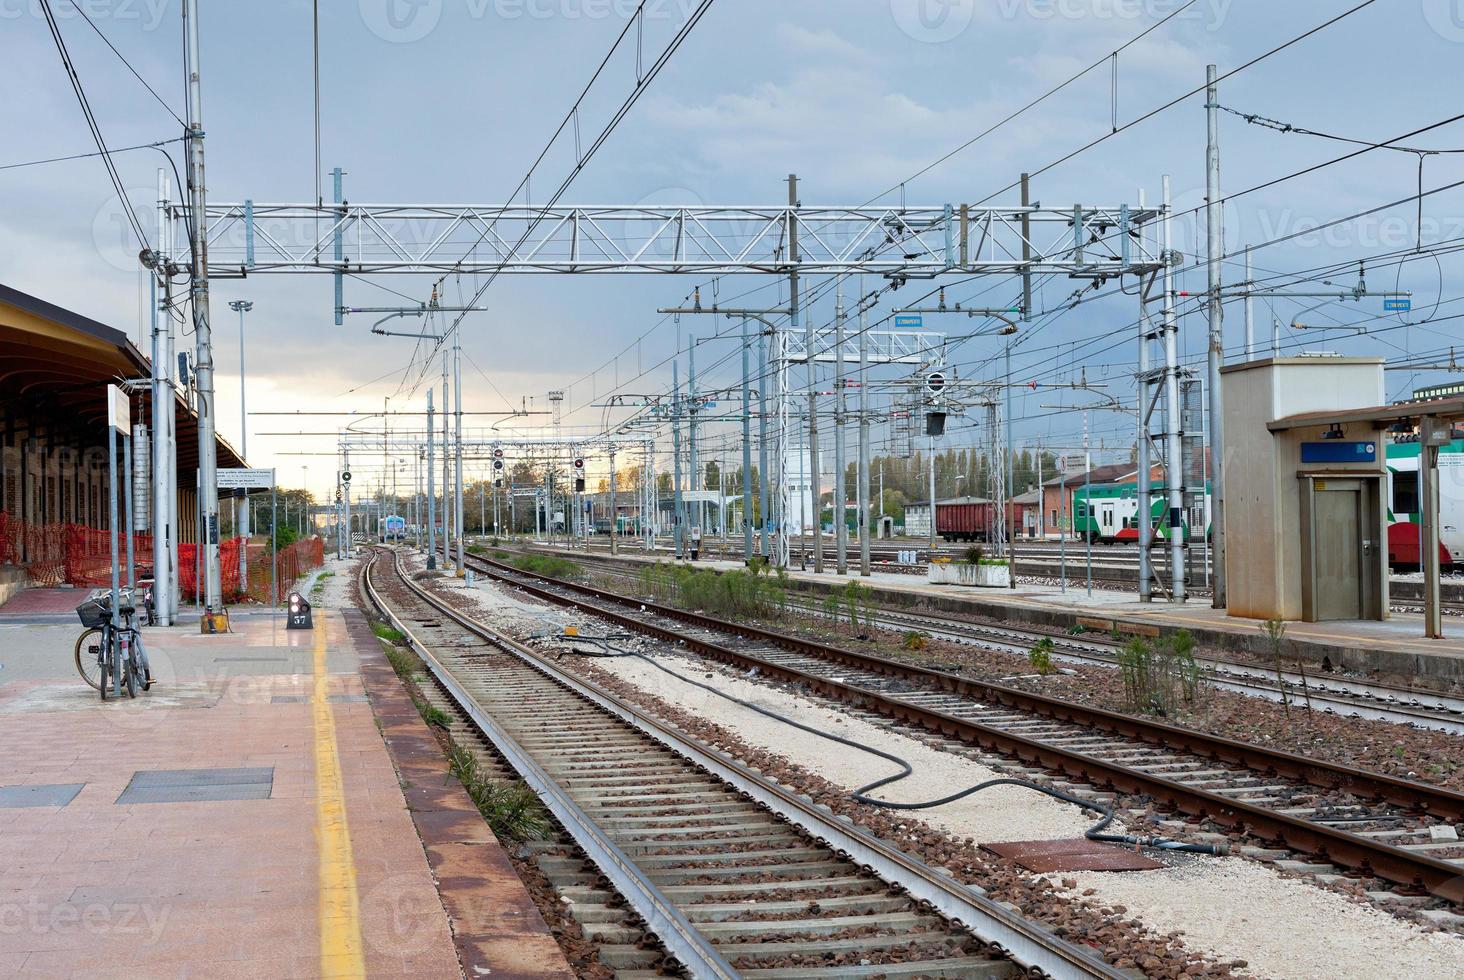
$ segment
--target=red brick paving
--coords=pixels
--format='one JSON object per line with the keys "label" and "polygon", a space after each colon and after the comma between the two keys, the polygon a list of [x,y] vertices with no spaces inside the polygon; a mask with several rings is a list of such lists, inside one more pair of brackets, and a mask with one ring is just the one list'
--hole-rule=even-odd
{"label": "red brick paving", "polygon": [[8,615],[13,614],[70,613],[87,597],[91,590],[76,588],[28,588],[17,593],[7,601],[0,605],[0,614]]}
{"label": "red brick paving", "polygon": [[[314,977],[322,975],[319,957],[315,774],[311,703],[271,703],[271,695],[309,692],[300,675],[225,677],[216,672],[184,693],[112,704],[85,701],[55,684],[31,682],[0,687],[0,785],[85,782],[83,791],[65,808],[0,809],[0,976]],[[461,977],[453,930],[369,703],[334,703],[333,709],[349,829],[356,868],[364,961],[372,976]],[[269,800],[115,805],[135,770],[274,766],[274,787]],[[491,866],[507,907],[516,907],[512,889],[529,902],[497,844],[467,823],[440,828],[435,818],[431,827],[458,839],[474,839],[476,874]],[[150,641],[181,656],[220,656],[269,643],[268,624],[236,624],[233,636],[208,638],[206,648],[177,634]],[[568,966],[508,956],[504,945],[495,975],[568,975]],[[327,630],[332,650],[351,643],[340,614],[318,609],[316,626]],[[360,673],[330,674],[330,693],[362,694]],[[517,922],[527,937],[533,923]]]}

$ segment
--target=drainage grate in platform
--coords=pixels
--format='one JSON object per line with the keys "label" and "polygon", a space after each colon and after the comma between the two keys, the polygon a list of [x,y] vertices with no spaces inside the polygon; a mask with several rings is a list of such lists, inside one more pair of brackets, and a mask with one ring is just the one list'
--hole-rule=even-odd
{"label": "drainage grate in platform", "polygon": [[116,800],[117,804],[166,803],[175,802],[255,800],[271,798],[274,767],[247,768],[136,771],[125,790]]}
{"label": "drainage grate in platform", "polygon": [[0,787],[0,808],[22,808],[52,806],[65,806],[75,798],[85,784],[46,784],[44,785],[21,785]]}
{"label": "drainage grate in platform", "polygon": [[[331,703],[363,703],[368,701],[367,696],[359,694],[335,694],[327,696],[327,701]],[[309,696],[303,695],[273,695],[270,703],[303,703],[310,700]]]}
{"label": "drainage grate in platform", "polygon": [[1105,871],[1150,870],[1160,868],[1161,864],[1131,850],[1106,843],[1081,838],[1066,840],[1048,840],[1005,842],[983,844],[981,848],[1002,857],[1010,859],[1022,867],[1035,873],[1090,870]]}

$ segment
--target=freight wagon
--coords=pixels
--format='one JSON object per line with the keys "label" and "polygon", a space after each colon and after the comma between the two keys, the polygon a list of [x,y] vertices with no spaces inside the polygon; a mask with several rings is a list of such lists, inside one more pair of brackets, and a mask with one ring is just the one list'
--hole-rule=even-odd
{"label": "freight wagon", "polygon": [[980,499],[962,502],[938,503],[936,507],[936,531],[946,541],[963,542],[987,541],[995,505],[991,501]]}

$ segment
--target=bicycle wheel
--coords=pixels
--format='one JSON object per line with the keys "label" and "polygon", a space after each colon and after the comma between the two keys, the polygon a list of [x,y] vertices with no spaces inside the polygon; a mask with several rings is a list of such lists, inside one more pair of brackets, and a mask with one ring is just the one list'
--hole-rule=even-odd
{"label": "bicycle wheel", "polygon": [[115,637],[105,637],[101,645],[100,660],[101,669],[98,690],[103,701],[109,700],[113,694],[113,687],[116,646]]}
{"label": "bicycle wheel", "polygon": [[133,653],[133,658],[138,668],[139,685],[143,691],[149,691],[153,683],[153,677],[150,670],[150,665],[140,633],[134,638]]}
{"label": "bicycle wheel", "polygon": [[90,628],[82,633],[78,638],[75,645],[75,661],[78,672],[92,689],[100,689],[100,679],[102,675],[101,656],[101,645],[104,638],[102,628]]}

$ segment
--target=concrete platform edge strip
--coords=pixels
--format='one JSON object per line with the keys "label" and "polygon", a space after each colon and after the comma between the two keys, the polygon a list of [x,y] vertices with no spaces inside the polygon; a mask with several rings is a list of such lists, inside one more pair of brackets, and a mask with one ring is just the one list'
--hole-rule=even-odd
{"label": "concrete platform edge strip", "polygon": [[459,782],[449,773],[446,757],[388,662],[364,614],[355,609],[342,609],[348,636],[359,659],[362,680],[390,757],[402,783],[431,783],[431,807],[412,806],[408,809],[434,875],[439,896],[449,916],[459,961],[466,977],[493,975],[569,979],[575,975],[531,897],[518,879],[511,862]]}

